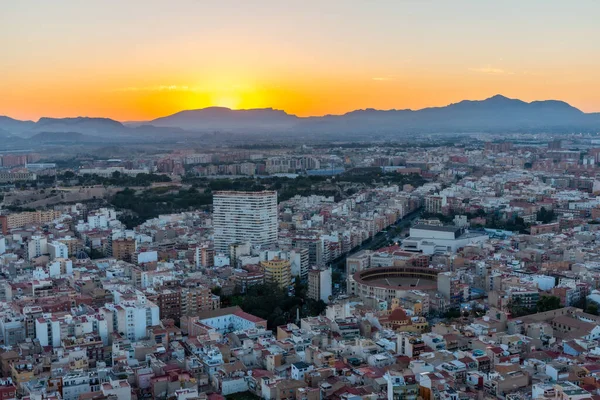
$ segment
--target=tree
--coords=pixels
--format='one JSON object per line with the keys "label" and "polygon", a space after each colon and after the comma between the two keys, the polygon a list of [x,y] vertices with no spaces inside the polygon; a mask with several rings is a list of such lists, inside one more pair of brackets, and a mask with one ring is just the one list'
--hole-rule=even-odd
{"label": "tree", "polygon": [[538,301],[536,305],[536,308],[537,312],[543,312],[553,310],[560,308],[561,308],[561,305],[560,298],[555,296],[542,296]]}
{"label": "tree", "polygon": [[507,308],[510,313],[512,317],[517,317],[530,314],[534,312],[534,311],[523,306],[521,299],[518,297],[512,297],[509,301],[507,305]]}
{"label": "tree", "polygon": [[459,318],[461,315],[460,309],[456,308],[451,308],[453,309],[449,309],[444,315],[445,318],[448,319]]}
{"label": "tree", "polygon": [[597,304],[595,303],[591,303],[585,308],[585,312],[591,314],[595,315],[599,315],[599,308]]}
{"label": "tree", "polygon": [[336,269],[332,271],[332,279],[333,283],[342,283],[342,272]]}
{"label": "tree", "polygon": [[554,220],[555,218],[555,214],[553,210],[548,211],[545,207],[541,207],[536,216],[536,219],[542,222],[543,223],[548,223]]}

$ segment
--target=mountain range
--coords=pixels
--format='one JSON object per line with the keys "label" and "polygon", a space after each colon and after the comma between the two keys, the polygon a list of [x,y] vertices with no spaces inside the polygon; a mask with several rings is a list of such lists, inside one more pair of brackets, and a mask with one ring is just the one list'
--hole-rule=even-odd
{"label": "mountain range", "polygon": [[[72,118],[42,118],[36,122],[19,120],[0,116],[0,137],[17,137],[39,141],[72,139],[86,141],[152,138],[193,137],[203,133],[257,134],[296,134],[338,137],[348,134],[361,135],[381,134],[402,136],[414,133],[509,132],[600,132],[600,113],[586,113],[562,101],[551,100],[526,102],[497,95],[487,99],[474,101],[467,100],[441,107],[426,108],[418,110],[382,110],[368,109],[352,111],[342,115],[330,115],[311,117],[299,117],[280,110],[268,108],[263,109],[233,110],[221,107],[210,107],[202,109],[182,111],[171,115],[144,122],[119,122],[111,119],[82,117]],[[56,133],[68,133],[68,135],[56,135]]]}

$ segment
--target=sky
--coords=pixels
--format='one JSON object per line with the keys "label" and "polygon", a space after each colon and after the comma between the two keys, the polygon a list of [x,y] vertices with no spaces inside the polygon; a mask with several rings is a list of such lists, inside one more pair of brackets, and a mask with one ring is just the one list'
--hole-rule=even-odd
{"label": "sky", "polygon": [[505,0],[501,1],[431,0],[171,0],[17,0],[0,0],[0,115],[36,120],[40,117],[104,116],[123,121],[147,120],[187,109],[222,106],[238,109],[273,107],[301,116],[345,113],[360,108],[398,109],[440,106],[466,99],[483,99],[498,94],[525,100],[561,99],[587,112],[600,111],[600,2],[595,0]]}

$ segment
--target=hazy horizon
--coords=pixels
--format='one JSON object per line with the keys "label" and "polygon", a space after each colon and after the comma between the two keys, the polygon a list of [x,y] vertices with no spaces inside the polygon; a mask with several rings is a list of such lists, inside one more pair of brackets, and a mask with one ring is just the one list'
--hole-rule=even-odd
{"label": "hazy horizon", "polygon": [[[521,100],[523,99],[510,98],[501,94],[496,94],[479,99],[463,99],[455,103],[451,103],[439,105],[434,105],[429,107],[406,109],[393,108],[385,109],[375,109],[371,107],[349,110],[340,113],[336,113],[308,115],[304,115],[300,116],[289,112],[285,110],[267,106],[263,107],[249,108],[230,108],[225,106],[211,105],[201,108],[180,110],[170,114],[162,115],[146,120],[121,120],[100,115],[78,115],[58,116],[44,115],[38,118],[25,120],[20,120],[37,122],[41,118],[71,119],[80,118],[108,118],[123,123],[130,123],[149,122],[153,120],[174,115],[181,112],[190,111],[196,111],[214,108],[222,108],[234,111],[246,111],[272,109],[272,110],[285,112],[289,115],[296,116],[300,118],[316,118],[328,116],[340,116],[355,111],[372,109],[378,111],[403,111],[407,110],[414,111],[419,111],[428,108],[442,108],[463,101],[472,101],[474,102],[487,100],[497,96],[505,97],[511,100]],[[538,101],[563,101],[559,99],[535,99],[527,103]],[[0,115],[19,120],[9,115],[5,115],[0,113]],[[595,111],[591,111],[586,114],[591,114],[600,113]]]}
{"label": "hazy horizon", "polygon": [[0,16],[0,45],[4,51],[0,61],[0,114],[19,119],[36,120],[42,117],[106,117],[121,121],[146,121],[184,110],[221,106],[234,109],[275,108],[300,116],[339,114],[358,109],[419,109],[502,95],[527,101],[552,99],[564,101],[585,112],[600,112],[600,52],[596,51],[600,28],[595,17],[600,14],[600,3],[590,0],[573,3],[535,0],[525,3],[514,0],[498,3],[465,1],[395,2],[350,0],[313,1],[291,4],[268,0],[258,0],[251,4],[228,0],[218,2],[182,0],[173,5],[162,1],[127,1],[79,2],[72,0],[60,0],[29,5],[25,2],[8,2]]}

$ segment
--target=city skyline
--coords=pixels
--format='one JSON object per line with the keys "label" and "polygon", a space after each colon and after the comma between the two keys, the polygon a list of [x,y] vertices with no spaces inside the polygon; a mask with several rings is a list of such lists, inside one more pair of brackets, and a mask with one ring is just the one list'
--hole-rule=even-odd
{"label": "city skyline", "polygon": [[248,5],[225,1],[218,4],[183,0],[176,9],[163,2],[76,2],[64,0],[30,7],[16,2],[5,6],[0,21],[0,44],[5,51],[0,62],[1,83],[0,114],[22,119],[49,117],[102,116],[124,121],[153,119],[182,110],[218,106],[240,109],[273,107],[298,116],[340,114],[357,109],[415,109],[445,105],[465,99],[482,99],[498,94],[527,101],[550,99],[563,100],[586,112],[600,111],[600,59],[594,40],[600,30],[593,18],[600,10],[600,5],[589,0],[572,4],[556,1],[542,2],[487,4],[427,2],[332,2],[282,5],[271,1],[261,1]]}

